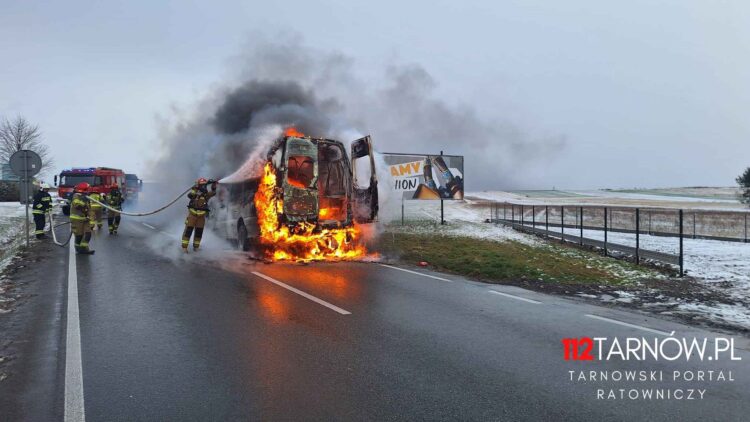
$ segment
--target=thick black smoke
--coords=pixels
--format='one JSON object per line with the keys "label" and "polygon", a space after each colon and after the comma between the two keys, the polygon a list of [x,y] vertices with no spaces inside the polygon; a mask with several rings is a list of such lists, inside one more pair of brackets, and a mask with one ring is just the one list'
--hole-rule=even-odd
{"label": "thick black smoke", "polygon": [[[217,132],[225,134],[235,134],[247,131],[253,123],[257,123],[258,117],[271,110],[275,110],[274,118],[283,121],[294,121],[305,117],[306,110],[314,110],[318,108],[312,91],[306,90],[295,81],[270,81],[264,82],[252,80],[229,92],[224,101],[219,107],[214,116],[213,125]],[[282,116],[277,113],[283,110]]]}

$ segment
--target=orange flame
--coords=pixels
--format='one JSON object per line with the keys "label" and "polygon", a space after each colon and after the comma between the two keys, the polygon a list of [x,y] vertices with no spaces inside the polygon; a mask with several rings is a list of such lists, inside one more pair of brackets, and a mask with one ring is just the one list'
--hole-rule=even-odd
{"label": "orange flame", "polygon": [[305,135],[294,127],[287,127],[284,132],[284,136],[302,137],[306,136]]}
{"label": "orange flame", "polygon": [[314,223],[300,222],[292,229],[286,225],[279,223],[279,215],[283,209],[283,205],[278,197],[277,177],[273,165],[269,162],[264,165],[264,172],[254,198],[257,213],[260,235],[260,242],[264,249],[266,257],[275,261],[288,260],[309,261],[332,260],[351,260],[367,256],[367,251],[362,242],[362,231],[356,226],[334,229],[322,229],[318,231]]}

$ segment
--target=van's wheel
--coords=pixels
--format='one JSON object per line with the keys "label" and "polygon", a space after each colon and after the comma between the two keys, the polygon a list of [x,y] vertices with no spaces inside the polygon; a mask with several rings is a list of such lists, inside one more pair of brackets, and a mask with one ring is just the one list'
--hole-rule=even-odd
{"label": "van's wheel", "polygon": [[251,248],[251,246],[248,235],[248,232],[244,224],[245,223],[238,223],[238,235],[237,246],[239,250],[245,251],[249,251]]}

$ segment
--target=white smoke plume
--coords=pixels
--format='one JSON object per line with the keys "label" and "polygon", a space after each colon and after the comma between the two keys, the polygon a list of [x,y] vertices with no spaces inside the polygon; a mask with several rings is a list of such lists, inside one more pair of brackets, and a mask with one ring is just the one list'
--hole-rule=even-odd
{"label": "white smoke plume", "polygon": [[[199,177],[219,179],[245,177],[257,170],[256,161],[248,158],[264,156],[270,142],[282,133],[283,127],[294,126],[307,135],[337,139],[347,143],[365,134],[371,134],[377,151],[435,154],[442,150],[449,154],[465,155],[466,190],[488,189],[512,186],[511,175],[528,162],[541,159],[565,146],[565,138],[561,136],[544,139],[532,139],[519,127],[501,116],[495,116],[489,121],[481,119],[473,108],[457,100],[438,98],[436,82],[423,67],[415,64],[391,64],[383,67],[381,80],[373,81],[358,72],[356,60],[339,53],[321,51],[305,46],[298,36],[287,40],[261,41],[256,40],[231,60],[230,76],[188,112],[173,111],[168,117],[160,119],[160,156],[149,165],[148,180],[166,182],[176,194]],[[381,162],[379,170],[382,202],[388,202],[389,176]]]}

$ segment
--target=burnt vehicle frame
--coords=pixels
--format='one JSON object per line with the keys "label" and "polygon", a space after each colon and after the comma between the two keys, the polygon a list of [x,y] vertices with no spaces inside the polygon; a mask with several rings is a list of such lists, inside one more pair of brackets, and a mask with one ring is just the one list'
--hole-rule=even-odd
{"label": "burnt vehicle frame", "polygon": [[[371,137],[367,136],[354,140],[350,148],[351,161],[343,143],[333,139],[304,136],[285,136],[275,141],[264,158],[272,164],[277,180],[274,196],[282,206],[278,215],[280,224],[287,225],[293,231],[304,224],[314,224],[314,231],[350,227],[356,223],[372,223],[378,216],[378,187]],[[228,239],[236,242],[238,249],[249,251],[258,243],[259,231],[254,199],[260,182],[259,176],[238,181],[220,184],[215,207],[213,227]]]}

